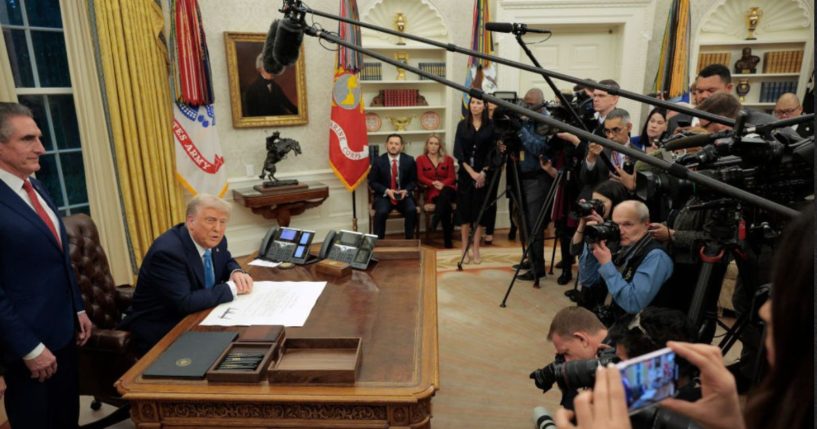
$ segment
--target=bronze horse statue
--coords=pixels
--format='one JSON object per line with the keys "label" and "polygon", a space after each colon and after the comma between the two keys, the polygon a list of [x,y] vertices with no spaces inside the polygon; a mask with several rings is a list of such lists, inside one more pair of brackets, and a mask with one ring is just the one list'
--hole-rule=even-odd
{"label": "bronze horse statue", "polygon": [[280,180],[275,177],[276,167],[276,163],[286,158],[288,153],[294,152],[296,156],[302,154],[299,142],[295,140],[287,138],[280,138],[280,134],[277,130],[272,136],[267,137],[266,144],[267,155],[263,166],[262,173],[259,178],[268,180],[262,186],[269,187],[298,184],[297,180]]}

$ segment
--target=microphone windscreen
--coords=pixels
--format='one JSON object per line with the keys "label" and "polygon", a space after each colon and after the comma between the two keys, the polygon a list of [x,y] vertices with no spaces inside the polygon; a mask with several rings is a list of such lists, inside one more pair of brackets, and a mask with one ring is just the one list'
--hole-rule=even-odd
{"label": "microphone windscreen", "polygon": [[303,30],[298,23],[285,19],[279,23],[276,34],[273,49],[273,57],[279,63],[285,66],[293,65],[297,61],[301,44],[303,40]]}
{"label": "microphone windscreen", "polygon": [[274,40],[276,36],[279,23],[279,20],[275,20],[271,25],[262,50],[262,62],[264,70],[269,73],[276,74],[280,74],[285,67],[276,61],[275,60],[273,54]]}
{"label": "microphone windscreen", "polygon": [[488,31],[501,32],[505,33],[509,33],[513,31],[513,24],[511,23],[489,22],[485,24],[485,29]]}

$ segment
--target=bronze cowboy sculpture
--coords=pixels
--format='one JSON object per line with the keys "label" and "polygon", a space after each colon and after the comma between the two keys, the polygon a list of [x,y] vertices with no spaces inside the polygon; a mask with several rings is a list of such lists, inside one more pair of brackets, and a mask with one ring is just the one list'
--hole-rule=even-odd
{"label": "bronze cowboy sculpture", "polygon": [[263,183],[263,188],[285,186],[298,184],[298,180],[280,180],[275,177],[276,167],[276,163],[286,158],[288,153],[293,152],[297,155],[301,155],[301,149],[298,141],[287,138],[280,138],[280,134],[277,130],[272,136],[267,137],[266,144],[267,155],[263,166],[262,173],[259,178],[268,180]]}

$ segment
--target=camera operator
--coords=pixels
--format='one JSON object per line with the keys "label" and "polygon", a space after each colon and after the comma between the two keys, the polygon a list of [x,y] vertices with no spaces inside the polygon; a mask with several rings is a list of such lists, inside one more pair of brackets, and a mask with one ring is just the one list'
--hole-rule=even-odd
{"label": "camera operator", "polygon": [[[580,217],[578,225],[571,240],[571,255],[579,256],[579,282],[582,286],[581,293],[578,299],[578,305],[593,311],[603,304],[607,294],[607,289],[600,276],[588,275],[588,271],[597,272],[598,264],[587,256],[591,254],[589,246],[584,239],[584,232],[587,225],[601,224],[610,219],[613,207],[628,198],[626,188],[618,182],[608,180],[598,185],[592,194],[592,199],[588,201],[580,200],[578,213]],[[589,276],[593,278],[593,282],[588,281]]]}
{"label": "camera operator", "polygon": [[[666,251],[649,233],[649,211],[644,203],[634,200],[626,200],[613,208],[612,223],[588,226],[597,236],[597,240],[590,244],[590,251],[582,268],[582,277],[591,284],[601,277],[613,299],[611,311],[614,315],[626,313],[636,313],[651,304],[662,306],[666,298],[660,293],[662,286],[673,272],[673,263]],[[621,247],[614,256],[606,243],[615,238],[617,228]],[[586,232],[586,239],[591,235]]]}
{"label": "camera operator", "polygon": [[[521,146],[524,151],[520,156],[519,170],[522,184],[523,201],[525,201],[525,214],[527,218],[528,233],[533,233],[534,224],[540,212],[544,207],[545,200],[556,173],[555,168],[543,169],[540,165],[540,159],[547,166],[551,162],[545,158],[548,147],[546,138],[537,132],[537,122],[529,120],[523,117],[517,134],[521,142]],[[544,232],[550,217],[548,213],[539,231],[535,231],[531,253],[529,258],[530,268],[527,272],[518,276],[519,280],[531,281],[545,276],[544,247]],[[522,101],[524,107],[541,109],[541,113],[548,113],[541,107],[545,101],[542,91],[537,88],[531,88],[526,93]]]}
{"label": "camera operator", "polygon": [[[591,360],[596,358],[599,351],[610,348],[605,342],[609,331],[593,313],[582,307],[566,307],[558,312],[553,318],[548,332],[547,339],[552,342],[557,354],[555,364],[579,360]],[[573,409],[573,401],[579,390],[575,388],[562,389],[562,397],[560,405],[569,409]],[[538,384],[537,387],[544,388]],[[532,373],[532,378],[536,378]]]}
{"label": "camera operator", "polygon": [[[583,190],[592,189],[596,185],[609,178],[619,181],[631,192],[635,190],[635,173],[629,166],[625,169],[626,158],[623,154],[594,143],[590,143],[579,173],[579,178],[584,186]],[[632,129],[632,124],[629,113],[625,109],[615,108],[606,115],[602,128],[605,137],[624,146],[631,146],[630,139],[630,133]],[[606,154],[612,165],[612,170],[600,158],[602,153]]]}

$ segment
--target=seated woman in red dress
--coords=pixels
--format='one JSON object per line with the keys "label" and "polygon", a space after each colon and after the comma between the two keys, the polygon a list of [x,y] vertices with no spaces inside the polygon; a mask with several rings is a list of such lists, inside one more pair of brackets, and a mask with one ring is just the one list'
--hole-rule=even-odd
{"label": "seated woman in red dress", "polygon": [[456,184],[453,158],[445,154],[445,149],[438,135],[432,134],[426,141],[423,155],[419,155],[416,160],[418,181],[425,189],[427,202],[434,202],[436,211],[432,217],[432,230],[436,229],[437,223],[441,221],[443,229],[445,248],[452,248],[452,233],[453,229],[452,216],[452,206],[456,193]]}

